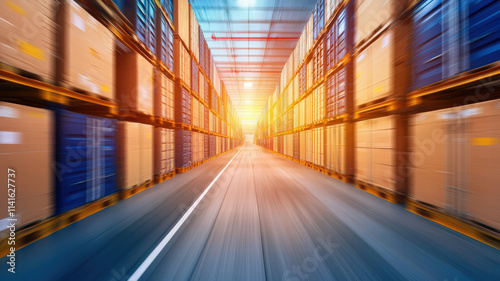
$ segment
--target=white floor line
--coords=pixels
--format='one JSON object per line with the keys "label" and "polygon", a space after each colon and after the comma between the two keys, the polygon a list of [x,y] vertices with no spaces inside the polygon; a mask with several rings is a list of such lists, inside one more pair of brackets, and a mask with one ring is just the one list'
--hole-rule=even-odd
{"label": "white floor line", "polygon": [[155,248],[127,281],[136,281],[140,279],[143,274],[172,238],[195,209],[211,188],[225,170],[239,153],[243,147],[233,156],[233,157],[198,198],[187,211],[170,231]]}

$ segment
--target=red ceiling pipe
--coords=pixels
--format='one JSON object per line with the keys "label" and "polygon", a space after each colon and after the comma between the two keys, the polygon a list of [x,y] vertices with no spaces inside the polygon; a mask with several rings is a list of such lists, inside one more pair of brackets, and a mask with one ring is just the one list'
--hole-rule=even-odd
{"label": "red ceiling pipe", "polygon": [[216,37],[213,33],[211,37],[214,41],[220,40],[223,41],[258,41],[277,40],[297,40],[301,38],[299,37],[231,37]]}
{"label": "red ceiling pipe", "polygon": [[226,71],[222,70],[218,70],[219,73],[225,72],[228,73],[259,73],[276,74],[281,74],[281,71],[274,71],[256,70],[228,70]]}

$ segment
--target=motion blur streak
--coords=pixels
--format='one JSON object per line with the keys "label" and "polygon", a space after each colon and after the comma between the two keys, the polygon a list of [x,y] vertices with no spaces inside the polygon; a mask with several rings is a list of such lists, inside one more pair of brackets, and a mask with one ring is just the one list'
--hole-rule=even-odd
{"label": "motion blur streak", "polygon": [[143,274],[163,249],[186,221],[206,195],[210,190],[214,184],[231,163],[237,155],[241,150],[241,148],[233,157],[217,176],[210,184],[200,196],[186,212],[173,228],[153,251],[146,259],[141,265],[138,269],[131,277],[128,281],[138,280]]}
{"label": "motion blur streak", "polygon": [[221,175],[193,213],[144,273],[141,280],[390,280],[496,280],[500,274],[500,252],[483,244],[407,211],[401,206],[390,203],[347,184],[274,154],[252,144],[246,144],[237,156],[235,150],[169,180],[61,230],[16,252],[19,263],[18,273],[7,276],[7,271],[0,271],[0,280],[52,280],[127,280],[193,203],[234,156],[233,161]]}

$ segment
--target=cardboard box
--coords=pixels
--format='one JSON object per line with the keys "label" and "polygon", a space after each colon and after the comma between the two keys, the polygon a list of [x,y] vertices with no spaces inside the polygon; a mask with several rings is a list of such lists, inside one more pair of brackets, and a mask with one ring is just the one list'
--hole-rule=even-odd
{"label": "cardboard box", "polygon": [[187,86],[191,86],[191,58],[187,50],[179,39],[175,39],[174,42],[174,69],[175,75],[181,79]]}
{"label": "cardboard box", "polygon": [[119,128],[121,132],[120,133],[119,141],[121,141],[120,148],[120,163],[122,179],[120,185],[121,189],[128,189],[152,179],[153,175],[153,126],[144,124],[131,122],[120,122]]}
{"label": "cardboard box", "polygon": [[355,176],[356,174],[356,178],[363,181],[370,182],[372,178],[371,175],[372,175],[371,162],[371,148],[361,148],[357,147],[355,151],[356,171]]}
{"label": "cardboard box", "polygon": [[151,180],[153,177],[153,126],[145,124],[139,124],[140,148],[140,153],[139,172],[140,170],[139,178],[141,183]]}
{"label": "cardboard box", "polygon": [[500,122],[500,101],[490,101],[477,104],[418,114],[412,118],[410,128],[412,136],[410,147],[412,152],[411,157],[411,196],[415,199],[457,213],[495,228],[500,229],[500,211],[497,203],[500,198],[500,192],[497,187],[500,179],[500,165],[497,160],[500,156],[500,130],[497,126]]}
{"label": "cardboard box", "polygon": [[113,101],[116,99],[115,92],[114,37],[112,32],[106,27],[96,20],[78,4],[72,0],[64,0],[60,5],[58,12],[58,22],[60,29],[58,36],[58,42],[59,48],[57,64],[57,75],[58,83],[65,87],[78,91],[96,94]]}
{"label": "cardboard box", "polygon": [[142,56],[134,52],[118,52],[116,58],[116,80],[117,100],[121,111],[137,111],[149,115],[153,115],[153,86],[154,82],[153,73],[153,66]]}
{"label": "cardboard box", "polygon": [[0,61],[8,64],[12,66],[34,74],[46,81],[52,83],[55,79],[55,70],[54,63],[56,51],[56,28],[55,17],[56,1],[52,0],[24,1],[26,0],[6,0],[0,2]]}
{"label": "cardboard box", "polygon": [[389,116],[358,122],[355,124],[356,136],[355,158],[356,164],[356,178],[385,189],[394,190],[395,174],[394,160],[395,150],[394,142],[395,140],[394,117]]}
{"label": "cardboard box", "polygon": [[356,107],[367,103],[376,100],[386,97],[392,94],[394,74],[394,61],[393,57],[394,49],[394,37],[392,31],[387,31],[370,45],[355,58],[355,67],[356,71],[354,79],[355,79],[355,101]]}
{"label": "cardboard box", "polygon": [[119,137],[119,141],[123,141],[120,148],[121,164],[120,162],[122,180],[120,184],[120,188],[126,189],[130,188],[140,183],[139,176],[139,171],[137,163],[139,162],[140,156],[139,131],[139,124],[130,122],[120,122],[119,129],[124,133]]}
{"label": "cardboard box", "polygon": [[326,166],[328,169],[336,171],[340,173],[344,173],[345,157],[345,130],[345,124],[340,124],[338,125],[331,125],[326,128]]}
{"label": "cardboard box", "polygon": [[189,46],[190,38],[190,8],[188,0],[174,0],[174,23],[176,30],[180,37],[185,43],[185,44]]}
{"label": "cardboard box", "polygon": [[470,162],[469,166],[470,170],[469,179],[470,184],[469,191],[469,213],[472,218],[500,230],[500,207],[498,203],[500,200],[500,190],[497,185],[500,181],[500,164],[498,160],[500,157],[500,101],[497,100],[464,107],[464,115],[469,116],[468,131],[464,135],[469,137],[467,144],[469,149],[468,154],[470,158]]}
{"label": "cardboard box", "polygon": [[[375,185],[392,191],[396,191],[394,183],[395,183],[395,169],[393,165],[385,165],[387,164],[377,162],[376,159],[375,152],[373,159],[375,160],[372,166],[372,181]],[[373,151],[376,152],[375,148]]]}
{"label": "cardboard box", "polygon": [[174,120],[174,82],[161,72],[156,72],[156,76],[159,80],[155,82],[157,86],[155,90],[156,93],[154,97],[155,99],[154,108],[155,106],[155,115],[165,118],[169,120]]}
{"label": "cardboard box", "polygon": [[0,166],[3,171],[0,175],[0,180],[5,183],[5,192],[0,192],[0,199],[4,207],[0,211],[0,231],[3,231],[8,224],[6,220],[9,216],[7,207],[8,197],[7,189],[8,175],[8,169],[14,170],[15,177],[11,177],[15,190],[15,215],[17,228],[45,219],[53,214],[54,208],[52,171],[54,162],[53,155],[54,140],[53,119],[53,113],[47,110],[18,105],[9,103],[0,102]]}
{"label": "cardboard box", "polygon": [[199,46],[199,30],[200,28],[194,12],[191,6],[191,4],[189,8],[190,12],[190,49],[193,53],[197,61],[199,62],[199,51],[200,53]]}
{"label": "cardboard box", "polygon": [[392,0],[385,1],[375,0],[357,0],[355,10],[356,15],[355,19],[356,21],[355,25],[357,31],[355,35],[355,41],[359,42],[369,37],[376,30],[380,28],[386,24],[390,19],[392,19],[396,9],[398,1]]}

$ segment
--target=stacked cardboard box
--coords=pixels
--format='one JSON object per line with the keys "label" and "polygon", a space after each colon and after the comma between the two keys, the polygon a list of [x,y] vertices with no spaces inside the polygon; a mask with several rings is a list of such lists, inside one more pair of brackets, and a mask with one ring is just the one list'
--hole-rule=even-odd
{"label": "stacked cardboard box", "polygon": [[118,51],[116,57],[116,87],[118,103],[121,111],[137,111],[149,115],[153,115],[153,86],[154,82],[153,75],[153,67],[150,62],[140,55],[134,52],[126,52]]}
{"label": "stacked cardboard box", "polygon": [[389,116],[358,122],[356,124],[356,141],[355,156],[357,168],[356,171],[356,178],[371,184],[390,190],[395,191],[394,181],[395,182],[394,154],[395,152],[395,137],[394,132],[395,120],[393,116]]}
{"label": "stacked cardboard box", "polygon": [[[7,219],[9,215],[7,206],[9,193],[15,195],[15,212],[17,220],[16,225],[20,227],[25,226],[48,217],[54,213],[53,194],[53,182],[52,178],[53,164],[54,131],[52,122],[53,114],[47,110],[0,102],[0,166],[3,171],[0,175],[0,179],[5,185],[5,191],[0,193],[0,199],[3,207],[0,211],[0,231],[4,230],[8,224]],[[7,191],[7,184],[12,184],[9,188],[15,189]],[[14,174],[14,176],[7,175]]]}
{"label": "stacked cardboard box", "polygon": [[60,31],[58,40],[59,48],[59,53],[57,63],[57,78],[59,83],[68,88],[75,90],[99,95],[110,100],[115,100],[115,78],[114,55],[114,37],[111,31],[95,19],[77,3],[72,0],[65,0],[60,4],[60,8],[58,12]]}
{"label": "stacked cardboard box", "polygon": [[120,174],[121,175],[120,186],[123,189],[129,189],[133,187],[144,183],[152,179],[153,175],[153,127],[150,125],[138,123],[121,121],[119,124],[119,160],[121,169]]}
{"label": "stacked cardboard box", "polygon": [[49,82],[55,81],[55,68],[53,63],[56,55],[56,26],[55,19],[56,1],[52,0],[26,1],[19,0],[17,1],[0,1],[0,61],[8,64],[12,66],[32,73]]}

